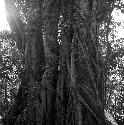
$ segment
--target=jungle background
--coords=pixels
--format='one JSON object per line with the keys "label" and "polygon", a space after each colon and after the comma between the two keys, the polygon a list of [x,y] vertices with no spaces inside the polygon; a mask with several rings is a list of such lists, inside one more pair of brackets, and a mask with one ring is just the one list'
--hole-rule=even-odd
{"label": "jungle background", "polygon": [[124,1],[120,0],[5,0],[6,11],[7,13],[7,18],[11,31],[1,31],[0,34],[0,121],[2,125],[118,125],[124,125],[124,38],[118,37],[117,35],[118,29],[123,29],[124,25],[124,20],[118,20],[118,15],[124,13]]}

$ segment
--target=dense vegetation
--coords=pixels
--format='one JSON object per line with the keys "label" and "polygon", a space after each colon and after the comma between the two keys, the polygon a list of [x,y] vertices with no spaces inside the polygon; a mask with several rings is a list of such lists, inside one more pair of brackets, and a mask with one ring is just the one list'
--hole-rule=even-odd
{"label": "dense vegetation", "polygon": [[[115,8],[119,9],[123,12],[124,3],[119,0],[5,0],[8,21],[12,32],[1,32],[0,37],[0,106],[0,116],[2,117],[1,122],[4,125],[106,125],[117,124],[121,125],[123,122],[123,93],[123,78],[124,73],[123,62],[123,55],[124,51],[123,46],[123,39],[116,40],[115,38],[114,29],[116,25],[112,17],[112,13]],[[106,114],[110,114],[109,118],[113,116],[112,120],[110,120]],[[112,123],[114,118],[117,122]],[[116,79],[118,75],[119,80]]]}

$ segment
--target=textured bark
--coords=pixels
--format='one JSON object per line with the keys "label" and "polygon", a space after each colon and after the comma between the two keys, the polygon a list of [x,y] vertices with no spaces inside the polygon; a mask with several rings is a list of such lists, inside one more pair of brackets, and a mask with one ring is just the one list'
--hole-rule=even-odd
{"label": "textured bark", "polygon": [[[43,113],[44,112],[42,107],[43,101],[43,97],[42,99],[43,94],[42,94],[44,90],[41,89],[41,87],[40,83],[42,80],[42,76],[44,72],[45,62],[45,58],[43,42],[42,22],[42,21],[40,20],[34,20],[34,23],[29,24],[29,31],[26,37],[25,55],[25,69],[27,69],[27,73],[26,75],[29,79],[28,90],[29,88],[28,95],[28,104],[23,113],[22,119],[21,116],[17,122],[17,124],[29,124],[31,125],[36,124],[38,125],[42,123],[43,121],[42,119],[44,118]],[[37,18],[41,19],[40,14],[42,13],[38,13]],[[36,24],[35,25],[35,29],[34,27],[34,24]],[[21,122],[23,123],[19,123],[19,121]],[[30,28],[31,27],[33,27],[33,28]]]}
{"label": "textured bark", "polygon": [[[43,125],[103,125],[107,125],[105,120],[103,106],[102,101],[103,95],[101,91],[103,87],[101,82],[104,76],[103,71],[99,58],[98,49],[97,28],[96,7],[97,1],[95,0],[91,1],[87,0],[44,0],[42,4],[42,12],[43,18],[37,18],[40,20],[44,19],[41,24],[38,20],[36,20],[30,24],[28,28],[30,29],[26,38],[25,53],[25,76],[27,81],[25,81],[24,85],[28,85],[28,95],[18,98],[25,103],[22,103],[17,98],[17,108],[15,108],[11,116],[14,116],[14,120],[18,118],[16,124]],[[18,97],[23,94],[24,90],[20,88]],[[60,38],[58,38],[58,27],[61,28]],[[35,28],[31,29],[29,28],[32,27],[33,23],[35,24]],[[19,116],[23,111],[23,117]],[[27,97],[26,103],[23,99]],[[44,34],[44,40],[42,39]],[[58,39],[60,40],[58,43]],[[61,21],[60,16],[62,19]]]}
{"label": "textured bark", "polygon": [[42,78],[42,81],[41,86],[44,88],[46,88],[46,94],[42,94],[44,95],[42,99],[43,99],[43,104],[47,105],[42,107],[46,107],[46,109],[44,109],[44,116],[46,116],[45,123],[43,124],[50,125],[54,125],[55,123],[55,108],[56,92],[56,87],[58,76],[58,65],[59,49],[59,45],[57,39],[58,35],[58,31],[59,13],[59,5],[58,1],[54,0],[49,1],[47,0],[45,2],[45,9],[44,13],[45,17],[45,22],[44,20],[45,25],[44,34],[45,34],[44,47],[46,63],[46,68]]}

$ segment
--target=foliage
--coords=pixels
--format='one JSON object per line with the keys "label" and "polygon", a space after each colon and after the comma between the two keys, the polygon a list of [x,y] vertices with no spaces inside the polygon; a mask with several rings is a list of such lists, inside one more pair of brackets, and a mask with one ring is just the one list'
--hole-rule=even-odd
{"label": "foliage", "polygon": [[0,115],[3,117],[7,112],[14,102],[15,97],[17,93],[20,82],[18,75],[18,74],[21,70],[21,56],[18,50],[17,49],[15,42],[12,38],[13,38],[11,33],[7,31],[4,31],[0,33],[0,59],[1,57],[0,64],[0,92],[1,94],[0,99],[1,111],[0,109],[1,114]]}
{"label": "foliage", "polygon": [[[104,22],[101,26],[99,34],[100,42],[100,48],[101,48],[104,61],[104,62],[107,61],[107,71],[106,92],[106,108],[118,122],[120,125],[123,120],[123,100],[122,102],[123,94],[123,57],[123,38],[119,38],[117,32],[118,27],[120,30],[122,26],[123,28],[123,22],[117,20],[117,16],[115,19],[114,14],[114,12],[117,13],[119,13],[122,8],[123,8],[123,2],[119,1],[121,2],[115,2],[114,6],[115,8],[112,13],[111,15],[111,19],[109,23],[109,27],[107,28],[106,25],[108,25]],[[107,29],[110,31],[107,34]],[[120,10],[116,10],[118,7]],[[118,11],[116,12],[115,12],[115,10]],[[117,88],[120,87],[120,89]],[[105,36],[107,35],[107,37]],[[108,37],[108,39],[106,38]],[[107,51],[108,49],[108,53]],[[119,7],[120,5],[120,8]]]}

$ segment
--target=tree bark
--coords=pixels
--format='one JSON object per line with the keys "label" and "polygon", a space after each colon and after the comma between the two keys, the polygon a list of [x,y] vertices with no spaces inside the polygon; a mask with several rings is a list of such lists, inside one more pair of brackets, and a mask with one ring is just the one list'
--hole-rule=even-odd
{"label": "tree bark", "polygon": [[[101,91],[103,83],[99,82],[103,79],[102,66],[100,66],[98,51],[97,26],[98,21],[97,20],[96,15],[97,10],[96,6],[97,2],[96,0],[74,0],[62,0],[45,0],[42,4],[43,9],[42,12],[43,20],[41,24],[37,19],[29,25],[30,28],[34,22],[35,29],[29,30],[25,45],[25,66],[24,83],[23,80],[21,85],[27,86],[26,91],[29,93],[25,93],[25,90],[20,87],[17,97],[16,102],[16,108],[13,108],[11,115],[14,118],[10,118],[13,122],[9,124],[26,124],[34,125],[32,124],[41,125],[39,124],[48,125],[89,125],[89,124],[96,125],[107,125],[104,114],[104,110],[102,102],[103,95]],[[23,121],[19,122],[14,123],[18,116],[21,120],[21,116],[19,116],[23,112]],[[59,27],[61,30],[60,36],[58,35],[58,31]],[[28,101],[24,101],[25,98]],[[23,103],[19,102],[23,100]],[[41,16],[39,19],[42,20]]]}

